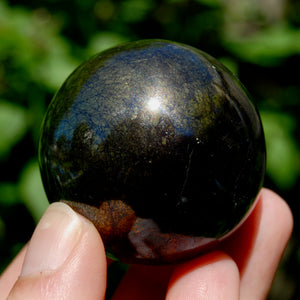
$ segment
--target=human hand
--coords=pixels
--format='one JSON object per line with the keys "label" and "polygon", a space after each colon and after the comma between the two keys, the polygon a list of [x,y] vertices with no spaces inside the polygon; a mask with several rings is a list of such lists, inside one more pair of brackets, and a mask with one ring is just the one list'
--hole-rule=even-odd
{"label": "human hand", "polygon": [[[199,257],[180,265],[163,267],[151,266],[131,266],[121,282],[113,297],[114,300],[158,299],[239,299],[243,300],[262,299],[266,297],[282,255],[291,234],[293,223],[292,215],[287,205],[278,195],[267,189],[262,189],[256,206],[247,220],[233,235],[221,244],[218,250]],[[4,299],[8,296],[8,300],[23,299],[80,299],[97,300],[105,298],[107,265],[111,262],[106,259],[103,244],[99,235],[92,223],[76,213],[63,203],[54,203],[49,207],[39,223],[28,245],[20,253],[0,277],[0,300]]]}

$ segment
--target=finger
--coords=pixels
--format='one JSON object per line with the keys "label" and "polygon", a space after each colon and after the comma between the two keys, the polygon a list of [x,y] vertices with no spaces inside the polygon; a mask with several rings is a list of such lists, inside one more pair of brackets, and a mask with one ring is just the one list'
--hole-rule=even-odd
{"label": "finger", "polygon": [[224,253],[219,251],[215,251],[183,264],[177,267],[171,277],[167,293],[166,300],[187,299],[194,300],[209,299],[231,299],[229,300],[239,299],[239,287],[240,281],[238,268],[233,260],[229,256]]}
{"label": "finger", "polygon": [[254,210],[248,219],[234,235],[226,241],[223,249],[233,257],[239,267],[241,275],[241,299],[265,299],[271,286],[273,279],[286,246],[291,234],[293,226],[293,218],[290,210],[285,201],[272,191],[263,188],[260,194],[258,202]]}
{"label": "finger", "polygon": [[105,295],[106,281],[106,258],[103,244],[98,233],[93,225],[89,221],[75,213],[72,209],[65,204],[61,203],[54,203],[49,207],[39,223],[28,246],[20,276],[16,283],[12,289],[8,299],[74,299],[104,299]]}
{"label": "finger", "polygon": [[1,275],[0,280],[0,299],[6,299],[11,289],[17,280],[21,272],[24,258],[25,255],[27,250],[27,246],[26,246],[22,248],[22,249],[15,258],[12,262],[7,268]]}

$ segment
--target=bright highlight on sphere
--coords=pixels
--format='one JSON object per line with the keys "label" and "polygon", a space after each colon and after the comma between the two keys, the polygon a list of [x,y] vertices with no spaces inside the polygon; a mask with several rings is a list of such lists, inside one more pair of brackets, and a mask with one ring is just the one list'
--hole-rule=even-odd
{"label": "bright highlight on sphere", "polygon": [[161,104],[161,100],[160,99],[156,97],[151,97],[153,98],[150,98],[147,104],[149,109],[152,111],[156,111],[160,108]]}

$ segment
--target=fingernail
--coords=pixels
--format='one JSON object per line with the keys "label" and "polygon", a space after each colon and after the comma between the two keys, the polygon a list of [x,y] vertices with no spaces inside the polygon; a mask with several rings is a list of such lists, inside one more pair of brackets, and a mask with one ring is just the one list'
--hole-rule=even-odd
{"label": "fingernail", "polygon": [[82,227],[82,219],[67,205],[63,203],[58,202],[51,204],[41,219],[34,232],[28,247],[20,277],[37,274],[46,271],[53,271],[60,267],[68,257],[76,245],[81,235]]}

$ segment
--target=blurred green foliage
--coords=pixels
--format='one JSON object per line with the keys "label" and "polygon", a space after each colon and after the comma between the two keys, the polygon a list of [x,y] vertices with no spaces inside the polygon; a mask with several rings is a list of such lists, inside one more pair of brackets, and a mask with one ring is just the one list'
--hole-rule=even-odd
{"label": "blurred green foliage", "polygon": [[[299,144],[300,88],[299,81],[300,59],[300,2],[296,0],[275,0],[271,1],[235,0],[224,1],[218,0],[116,0],[59,1],[55,0],[0,0],[0,162],[1,166],[0,181],[0,270],[4,268],[20,248],[30,237],[36,223],[48,205],[40,179],[37,158],[39,128],[47,107],[56,90],[72,70],[82,61],[95,53],[120,43],[133,40],[149,38],[161,38],[186,43],[204,50],[219,59],[239,76],[250,92],[261,113],[266,137],[268,162],[265,185],[275,190],[285,197],[292,208],[296,219],[299,211],[297,200],[299,192],[300,158]],[[299,265],[299,228],[296,220],[293,246],[287,264],[294,277],[300,273],[294,268]],[[296,287],[294,293],[296,299],[299,292]]]}

